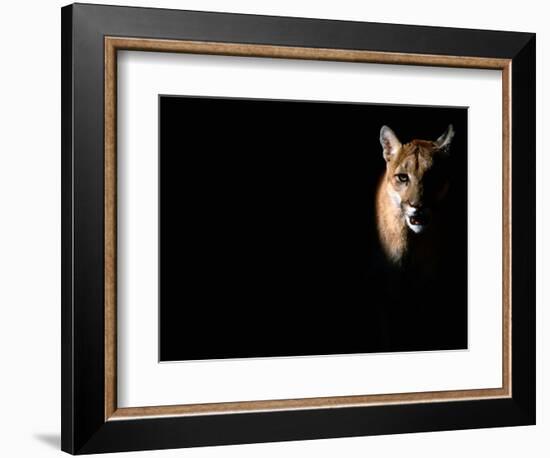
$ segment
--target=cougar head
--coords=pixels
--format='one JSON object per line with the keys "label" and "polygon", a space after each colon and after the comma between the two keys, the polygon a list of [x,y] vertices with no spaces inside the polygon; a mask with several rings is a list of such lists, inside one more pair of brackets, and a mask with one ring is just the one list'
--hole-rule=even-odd
{"label": "cougar head", "polygon": [[418,234],[422,233],[429,225],[433,215],[434,208],[445,196],[449,188],[448,158],[450,145],[454,134],[453,126],[449,125],[446,131],[436,141],[415,139],[403,145],[391,128],[382,126],[380,133],[380,140],[383,150],[383,156],[386,162],[386,171],[385,175],[386,189],[395,210],[413,233]]}

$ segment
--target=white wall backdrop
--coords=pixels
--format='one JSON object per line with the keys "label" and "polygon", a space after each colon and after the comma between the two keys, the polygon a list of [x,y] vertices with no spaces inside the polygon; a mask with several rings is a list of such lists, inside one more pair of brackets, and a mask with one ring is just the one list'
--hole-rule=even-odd
{"label": "white wall backdrop", "polygon": [[[0,236],[0,382],[0,455],[10,457],[39,457],[58,456],[60,420],[60,54],[60,7],[65,3],[55,0],[28,0],[24,2],[4,2],[0,11],[0,31],[2,59],[0,75]],[[106,3],[203,10],[459,27],[537,32],[538,86],[537,126],[538,164],[538,260],[538,425],[534,427],[431,433],[344,439],[148,452],[148,456],[228,457],[331,456],[361,457],[370,456],[452,457],[498,455],[503,458],[521,456],[546,457],[550,446],[550,389],[545,375],[550,367],[550,344],[543,334],[550,326],[550,316],[544,309],[550,297],[548,282],[549,245],[543,234],[549,227],[549,188],[543,181],[550,173],[550,161],[544,158],[543,115],[550,107],[549,91],[543,86],[550,45],[550,33],[546,23],[550,13],[544,3],[536,0],[488,2],[465,0],[455,2],[390,0],[383,2],[350,1],[246,0],[129,0],[125,2],[110,0]],[[146,456],[141,452],[124,456]]]}

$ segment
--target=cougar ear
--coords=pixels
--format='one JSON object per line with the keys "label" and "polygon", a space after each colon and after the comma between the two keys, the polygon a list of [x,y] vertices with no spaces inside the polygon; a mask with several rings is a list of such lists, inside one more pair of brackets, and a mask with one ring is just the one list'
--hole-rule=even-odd
{"label": "cougar ear", "polygon": [[439,149],[444,152],[447,153],[449,152],[450,145],[455,133],[452,124],[450,124],[444,134],[441,135],[436,141],[436,143]]}
{"label": "cougar ear", "polygon": [[380,131],[380,142],[383,149],[383,155],[384,159],[388,162],[394,158],[399,151],[402,145],[392,129],[384,125]]}

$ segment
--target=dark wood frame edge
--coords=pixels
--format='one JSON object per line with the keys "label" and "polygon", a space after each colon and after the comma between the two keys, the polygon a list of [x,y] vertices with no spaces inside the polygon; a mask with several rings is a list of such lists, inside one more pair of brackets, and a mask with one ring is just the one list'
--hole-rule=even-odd
{"label": "dark wood frame edge", "polygon": [[[534,424],[536,418],[535,249],[535,34],[487,31],[256,16],[76,4],[62,8],[62,161],[62,394],[62,449],[74,454],[291,440]],[[105,420],[104,211],[104,101],[103,96],[105,36],[212,42],[271,45],[421,54],[511,59],[511,111],[514,119],[508,141],[512,144],[512,186],[508,200],[513,211],[510,218],[518,224],[511,235],[512,303],[522,305],[515,308],[512,323],[514,339],[510,357],[513,364],[511,397],[496,399],[391,404],[350,407],[263,411],[246,413],[204,414]],[[219,27],[228,21],[236,23],[234,28]]]}

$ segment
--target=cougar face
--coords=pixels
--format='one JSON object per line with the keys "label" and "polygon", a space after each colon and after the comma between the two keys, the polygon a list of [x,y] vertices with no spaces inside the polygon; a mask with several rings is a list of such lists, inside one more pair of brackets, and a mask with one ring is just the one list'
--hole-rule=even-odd
{"label": "cougar face", "polygon": [[412,233],[417,234],[424,232],[431,222],[434,206],[443,199],[449,187],[447,158],[450,144],[454,133],[453,127],[449,126],[446,132],[435,141],[423,140],[414,140],[402,145],[393,131],[388,126],[383,126],[379,137],[383,148],[383,155],[386,162],[386,172],[384,178],[386,192],[389,197],[390,205],[393,205],[396,218],[404,223]]}

